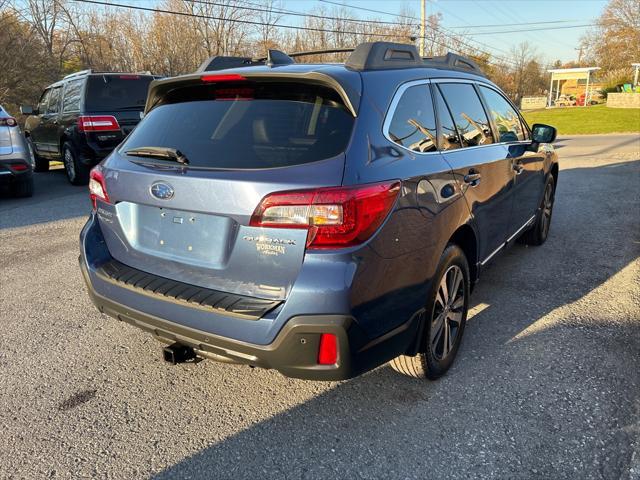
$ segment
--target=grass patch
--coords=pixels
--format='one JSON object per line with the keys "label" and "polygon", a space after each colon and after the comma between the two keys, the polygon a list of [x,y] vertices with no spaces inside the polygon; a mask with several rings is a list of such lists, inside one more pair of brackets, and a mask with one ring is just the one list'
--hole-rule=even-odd
{"label": "grass patch", "polygon": [[599,134],[633,132],[640,132],[640,109],[610,108],[603,105],[596,106],[548,109],[522,112],[529,125],[540,123],[551,125],[557,128],[560,135],[577,134]]}

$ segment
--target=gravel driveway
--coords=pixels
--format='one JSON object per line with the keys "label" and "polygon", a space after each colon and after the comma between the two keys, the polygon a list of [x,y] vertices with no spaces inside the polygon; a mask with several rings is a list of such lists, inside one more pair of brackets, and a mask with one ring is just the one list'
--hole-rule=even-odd
{"label": "gravel driveway", "polygon": [[77,264],[79,231],[90,207],[85,189],[68,186],[61,170],[36,175],[36,195],[31,199],[0,198],[0,478],[288,478],[399,478],[511,478],[640,479],[640,135],[566,137],[557,142],[562,164],[549,242],[538,248],[517,245],[499,257],[485,274],[473,295],[473,309],[458,358],[447,377],[432,383],[403,378],[386,366],[347,382],[317,383],[288,379],[275,372],[209,362],[171,367],[161,361],[160,346],[139,330],[98,314],[88,299]]}

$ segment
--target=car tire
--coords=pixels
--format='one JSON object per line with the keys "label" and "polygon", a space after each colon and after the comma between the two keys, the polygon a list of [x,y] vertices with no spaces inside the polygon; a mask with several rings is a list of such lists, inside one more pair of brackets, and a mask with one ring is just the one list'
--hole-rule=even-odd
{"label": "car tire", "polygon": [[36,150],[31,138],[27,137],[26,139],[27,145],[31,159],[32,167],[34,172],[46,172],[50,169],[50,164],[49,160],[41,157],[36,153]]}
{"label": "car tire", "polygon": [[555,181],[553,175],[548,175],[545,185],[544,193],[534,225],[521,237],[522,243],[534,246],[539,246],[543,244],[548,237],[553,210],[555,195]]}
{"label": "car tire", "polygon": [[13,187],[13,192],[16,197],[29,197],[33,196],[34,188],[34,183],[32,174],[28,174],[27,178],[23,178],[16,182]]}
{"label": "car tire", "polygon": [[[398,372],[410,377],[436,380],[445,374],[453,363],[457,354],[465,328],[470,292],[470,276],[468,263],[464,252],[456,244],[449,244],[442,255],[431,286],[424,312],[422,334],[420,341],[420,352],[414,356],[401,355],[390,362],[392,368]],[[452,295],[448,294],[443,285],[455,291]],[[453,341],[444,342],[454,334]]]}
{"label": "car tire", "polygon": [[63,146],[63,161],[68,180],[72,184],[77,186],[89,184],[90,168],[81,162],[80,161],[75,149],[70,142],[65,142]]}

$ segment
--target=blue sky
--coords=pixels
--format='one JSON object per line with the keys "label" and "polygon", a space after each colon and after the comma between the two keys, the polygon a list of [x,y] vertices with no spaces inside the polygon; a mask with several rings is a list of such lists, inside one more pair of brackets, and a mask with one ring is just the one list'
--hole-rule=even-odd
{"label": "blue sky", "polygon": [[[538,53],[545,59],[551,61],[558,59],[564,61],[577,60],[578,53],[575,49],[587,28],[572,28],[486,35],[479,32],[493,32],[503,30],[519,30],[550,27],[560,27],[589,24],[597,18],[607,4],[605,0],[427,0],[427,13],[441,12],[443,16],[443,26],[454,31],[466,31],[475,34],[470,37],[484,44],[481,48],[491,52],[491,45],[503,51],[516,44],[526,41],[537,46]],[[409,8],[413,16],[420,17],[420,0],[332,0],[351,8],[359,18],[375,18],[388,21],[392,16],[375,13],[365,12],[362,8],[398,13],[405,6]],[[307,11],[322,4],[329,9],[333,6],[316,0],[284,0],[283,4],[285,8],[298,11]],[[498,25],[550,21],[563,21],[563,23],[520,26],[457,28],[472,25]],[[294,20],[290,16],[286,20]]]}

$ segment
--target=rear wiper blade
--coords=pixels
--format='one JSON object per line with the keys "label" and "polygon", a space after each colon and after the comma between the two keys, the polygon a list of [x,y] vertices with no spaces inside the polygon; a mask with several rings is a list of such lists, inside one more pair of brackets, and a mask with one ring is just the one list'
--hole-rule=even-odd
{"label": "rear wiper blade", "polygon": [[179,150],[167,147],[158,147],[150,146],[148,147],[140,147],[131,149],[124,152],[126,155],[144,157],[156,158],[171,161],[175,161],[181,164],[186,165],[190,164],[187,157],[181,152]]}

